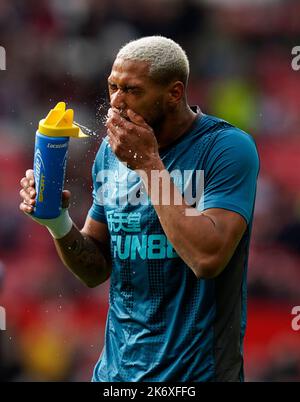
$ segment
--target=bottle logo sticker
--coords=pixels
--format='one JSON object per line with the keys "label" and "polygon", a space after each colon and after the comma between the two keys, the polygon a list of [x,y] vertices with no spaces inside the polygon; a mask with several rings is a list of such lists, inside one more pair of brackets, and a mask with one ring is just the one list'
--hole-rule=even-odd
{"label": "bottle logo sticker", "polygon": [[35,154],[35,165],[36,183],[36,187],[38,190],[38,200],[39,202],[43,202],[44,198],[43,193],[44,195],[45,185],[45,168],[41,153],[39,149],[38,148]]}

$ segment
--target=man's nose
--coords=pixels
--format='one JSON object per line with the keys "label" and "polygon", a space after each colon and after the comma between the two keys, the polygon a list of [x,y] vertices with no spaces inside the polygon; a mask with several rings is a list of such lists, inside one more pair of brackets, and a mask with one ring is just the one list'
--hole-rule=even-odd
{"label": "man's nose", "polygon": [[111,106],[116,108],[119,109],[125,109],[126,104],[125,101],[125,95],[123,91],[119,89],[112,94],[111,95],[110,100]]}

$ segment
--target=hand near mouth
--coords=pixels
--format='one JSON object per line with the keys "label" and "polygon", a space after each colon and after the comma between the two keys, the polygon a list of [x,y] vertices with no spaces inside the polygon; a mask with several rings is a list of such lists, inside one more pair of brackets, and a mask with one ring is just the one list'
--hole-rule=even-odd
{"label": "hand near mouth", "polygon": [[127,164],[132,170],[145,170],[157,168],[157,163],[160,159],[158,151],[158,144],[152,128],[146,123],[142,116],[139,115],[130,109],[126,110],[126,118],[124,112],[120,111],[112,107],[108,112],[108,118],[106,124],[108,131],[109,142],[112,149],[120,161]]}

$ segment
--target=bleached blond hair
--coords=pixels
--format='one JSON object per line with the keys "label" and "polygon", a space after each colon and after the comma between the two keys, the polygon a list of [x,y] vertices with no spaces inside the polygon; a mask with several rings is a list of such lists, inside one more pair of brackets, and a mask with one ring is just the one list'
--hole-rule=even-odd
{"label": "bleached blond hair", "polygon": [[189,75],[189,61],[187,55],[180,45],[171,39],[161,36],[148,36],[129,42],[120,49],[116,57],[125,60],[144,61],[149,63],[149,69],[150,77],[158,82],[167,84],[174,80],[181,80],[186,86]]}

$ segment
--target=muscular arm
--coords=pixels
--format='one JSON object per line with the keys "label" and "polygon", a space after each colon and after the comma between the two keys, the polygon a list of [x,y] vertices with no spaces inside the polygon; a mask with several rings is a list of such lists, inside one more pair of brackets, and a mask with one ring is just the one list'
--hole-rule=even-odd
{"label": "muscular arm", "polygon": [[60,239],[53,239],[58,253],[63,263],[72,273],[89,287],[94,287],[104,282],[109,278],[111,271],[111,265],[110,254],[108,248],[108,236],[107,227],[104,223],[97,222],[88,216],[86,222],[81,232],[74,224],[69,233],[64,237]]}
{"label": "muscular arm", "polygon": [[[59,238],[53,238],[58,254],[64,264],[72,273],[89,287],[94,287],[104,282],[109,278],[111,271],[111,262],[109,248],[109,235],[107,225],[103,223],[93,220],[89,215],[81,232],[71,221],[71,230],[66,231],[66,234]],[[33,211],[36,195],[33,169],[26,170],[26,177],[23,177],[20,182],[21,186],[20,195],[23,201],[20,205],[20,210],[29,216]],[[62,204],[63,208],[68,208],[70,196],[70,191],[63,191],[62,198]],[[49,220],[38,219],[31,216],[37,222],[49,228]]]}
{"label": "muscular arm", "polygon": [[[187,205],[176,187],[171,180],[169,173],[165,170],[162,161],[158,160],[155,165],[152,162],[151,169],[146,170],[148,186],[148,193],[166,235],[179,255],[193,271],[198,278],[212,278],[220,274],[227,264],[232,256],[247,226],[246,222],[242,216],[237,213],[223,209],[212,208],[195,215],[196,210]],[[163,194],[163,182],[161,179],[158,186],[151,186],[151,170],[156,169],[160,171],[164,171],[165,177],[164,185],[170,188],[170,193],[172,196],[168,205],[164,205],[163,202],[159,202],[159,194]],[[181,199],[181,205],[175,205],[179,199]]]}
{"label": "muscular arm", "polygon": [[[156,211],[161,224],[166,235],[179,255],[193,271],[198,278],[213,278],[221,273],[233,255],[247,227],[246,215],[249,217],[250,207],[255,197],[255,188],[259,164],[255,145],[247,135],[238,133],[234,129],[229,135],[228,131],[222,133],[212,152],[210,162],[210,181],[206,195],[206,205],[212,205],[201,213],[187,205],[172,180],[159,155],[157,139],[153,130],[146,122],[143,117],[127,108],[127,119],[123,118],[118,111],[112,108],[109,112],[109,117],[106,124],[108,130],[109,142],[118,159],[125,162],[143,178],[147,192]],[[151,175],[154,171],[164,174],[166,180],[160,180],[157,189],[157,180],[151,183]],[[166,193],[166,187],[172,198],[164,203],[158,195]],[[222,205],[231,205],[228,209]],[[234,211],[240,211],[241,213],[231,211],[232,205]],[[221,195],[224,202],[219,202]],[[135,153],[128,150],[135,149]],[[207,203],[207,194],[210,199]],[[228,140],[234,137],[234,141]]]}

